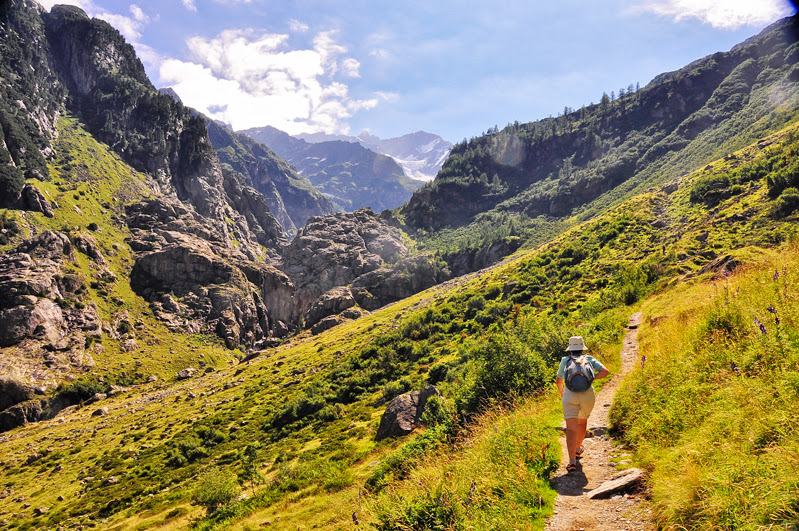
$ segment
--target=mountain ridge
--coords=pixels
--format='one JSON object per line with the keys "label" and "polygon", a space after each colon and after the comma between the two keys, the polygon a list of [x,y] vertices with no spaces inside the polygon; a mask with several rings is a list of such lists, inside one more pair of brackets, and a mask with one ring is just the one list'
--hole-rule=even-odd
{"label": "mountain ridge", "polygon": [[339,206],[341,210],[350,211],[366,207],[379,211],[395,208],[404,203],[421,183],[408,178],[403,171],[392,158],[374,152],[356,143],[337,140],[318,143],[310,143],[291,136],[270,126],[249,129],[239,132],[269,147],[292,164],[298,172]]}
{"label": "mountain ridge", "polygon": [[366,148],[393,158],[402,166],[407,176],[417,180],[428,181],[433,180],[443,164],[452,147],[451,143],[432,133],[421,131],[387,139],[381,139],[365,130],[357,136],[339,135],[333,135],[321,133],[303,134],[295,135],[295,137],[314,143],[335,140],[350,142],[357,142]]}

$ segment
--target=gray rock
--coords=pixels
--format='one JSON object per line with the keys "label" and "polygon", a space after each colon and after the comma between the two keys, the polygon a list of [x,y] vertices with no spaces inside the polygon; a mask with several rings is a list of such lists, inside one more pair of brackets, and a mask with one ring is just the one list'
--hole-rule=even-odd
{"label": "gray rock", "polygon": [[0,411],[4,410],[9,407],[25,401],[33,399],[36,391],[33,387],[10,376],[9,375],[0,376]]}
{"label": "gray rock", "polygon": [[181,370],[177,374],[177,380],[183,380],[188,379],[194,377],[198,372],[198,370],[194,368],[186,368]]}
{"label": "gray rock", "polygon": [[367,208],[349,213],[339,213],[331,216],[310,218],[289,246],[285,249],[281,268],[291,279],[297,289],[295,296],[295,315],[305,314],[322,295],[334,288],[347,285],[363,274],[373,271],[407,256],[408,250],[398,229],[391,226]]}
{"label": "gray rock", "polygon": [[349,288],[341,286],[332,289],[325,293],[316,300],[308,311],[306,318],[306,326],[312,326],[324,318],[332,315],[336,315],[356,305],[355,300]]}
{"label": "gray rock", "polygon": [[335,316],[329,316],[322,319],[311,328],[311,333],[315,335],[319,334],[340,324],[341,320],[339,317],[334,315]]}
{"label": "gray rock", "polygon": [[434,386],[428,386],[424,390],[398,396],[389,403],[381,419],[375,439],[379,441],[389,437],[397,437],[406,435],[410,433],[421,424],[421,418],[428,400],[432,396],[441,394]]}
{"label": "gray rock", "polygon": [[598,499],[610,497],[611,495],[628,489],[639,484],[645,475],[643,470],[636,468],[631,468],[615,474],[611,478],[611,479],[586,494],[589,499]]}
{"label": "gray rock", "polygon": [[30,183],[26,183],[22,190],[20,198],[22,208],[26,210],[43,213],[47,218],[54,218],[54,211],[51,204],[45,197],[43,193]]}
{"label": "gray rock", "polygon": [[92,416],[106,416],[110,413],[108,407],[104,406],[92,412]]}

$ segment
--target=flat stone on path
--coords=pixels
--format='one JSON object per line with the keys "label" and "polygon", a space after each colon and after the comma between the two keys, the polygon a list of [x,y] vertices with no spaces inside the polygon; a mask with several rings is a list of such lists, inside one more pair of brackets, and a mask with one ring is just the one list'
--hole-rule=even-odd
{"label": "flat stone on path", "polygon": [[585,495],[590,499],[609,498],[612,494],[626,490],[641,481],[644,476],[644,471],[638,468],[631,468],[613,475],[610,480],[605,482]]}

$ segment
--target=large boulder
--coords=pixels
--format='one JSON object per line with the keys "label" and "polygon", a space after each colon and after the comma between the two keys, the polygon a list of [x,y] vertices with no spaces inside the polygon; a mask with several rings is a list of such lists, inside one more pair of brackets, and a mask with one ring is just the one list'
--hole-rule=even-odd
{"label": "large boulder", "polygon": [[306,317],[306,326],[312,326],[326,317],[336,315],[356,305],[355,299],[349,288],[345,287],[336,287],[325,293],[317,299],[309,310]]}
{"label": "large boulder", "polygon": [[375,440],[379,441],[389,437],[400,437],[408,434],[421,425],[421,418],[429,398],[441,394],[435,386],[429,386],[424,389],[395,397],[388,405],[381,419],[376,435]]}
{"label": "large boulder", "polygon": [[451,275],[445,263],[430,255],[420,255],[402,259],[391,267],[378,269],[367,273],[354,280],[351,285],[351,291],[357,303],[363,308],[369,310],[374,310],[390,303],[404,299],[433,286],[450,279]]}
{"label": "large boulder", "polygon": [[408,254],[401,232],[367,208],[353,212],[311,218],[284,252],[281,268],[291,279],[297,289],[295,297],[295,316],[305,314],[321,296],[335,287],[346,286],[362,275],[396,262]]}

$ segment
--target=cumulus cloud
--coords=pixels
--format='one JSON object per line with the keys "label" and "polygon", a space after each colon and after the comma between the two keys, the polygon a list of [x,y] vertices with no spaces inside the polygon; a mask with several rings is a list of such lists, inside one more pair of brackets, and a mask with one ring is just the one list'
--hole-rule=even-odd
{"label": "cumulus cloud", "polygon": [[192,37],[186,41],[191,56],[189,61],[170,59],[162,61],[159,72],[161,85],[170,85],[186,104],[213,118],[229,123],[236,129],[270,125],[291,133],[324,131],[330,133],[347,132],[347,120],[357,111],[374,107],[379,99],[358,100],[349,96],[349,88],[336,77],[357,77],[360,64],[354,59],[343,56],[347,50],[335,41],[336,32],[322,32],[314,37],[312,49],[289,49],[288,35],[263,33],[251,30],[225,30],[214,38]]}
{"label": "cumulus cloud", "polygon": [[104,20],[113,26],[131,43],[136,43],[141,36],[142,29],[150,22],[150,18],[143,11],[140,7],[135,4],[131,4],[129,8],[130,16],[111,13],[104,11],[89,13],[92,16]]}
{"label": "cumulus cloud", "polygon": [[661,16],[671,17],[676,22],[693,18],[717,28],[733,30],[745,26],[757,26],[767,24],[781,17],[791,15],[793,11],[788,0],[726,0],[722,2],[715,0],[651,0],[638,6],[636,10],[654,13]]}
{"label": "cumulus cloud", "polygon": [[182,0],[182,3],[185,8],[191,11],[196,12],[197,12],[197,8],[194,0]]}
{"label": "cumulus cloud", "polygon": [[106,21],[118,30],[125,37],[127,41],[133,43],[138,48],[136,44],[138,40],[141,36],[141,32],[146,25],[150,23],[150,18],[138,5],[134,4],[129,5],[128,14],[113,13],[97,5],[91,0],[40,0],[39,3],[49,11],[55,4],[64,4],[77,6],[84,10],[88,16],[98,18]]}
{"label": "cumulus cloud", "polygon": [[59,4],[63,4],[76,6],[88,11],[94,7],[91,0],[38,0],[39,4],[40,4],[49,11],[54,5]]}

